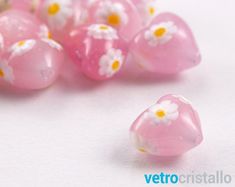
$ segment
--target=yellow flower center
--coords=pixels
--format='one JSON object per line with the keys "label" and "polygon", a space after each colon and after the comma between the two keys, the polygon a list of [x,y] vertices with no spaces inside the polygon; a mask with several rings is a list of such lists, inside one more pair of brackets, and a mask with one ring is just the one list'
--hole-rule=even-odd
{"label": "yellow flower center", "polygon": [[19,43],[18,41],[18,46],[21,47],[24,45],[25,45],[26,42],[24,41],[20,41]]}
{"label": "yellow flower center", "polygon": [[139,151],[143,153],[144,153],[148,152],[143,148],[138,148]]}
{"label": "yellow flower center", "polygon": [[52,39],[52,33],[50,32],[48,32],[48,38],[51,39]]}
{"label": "yellow flower center", "polygon": [[113,26],[117,26],[121,23],[121,19],[119,15],[115,13],[111,14],[107,17],[107,23]]}
{"label": "yellow flower center", "polygon": [[154,7],[149,7],[149,13],[152,17],[154,15],[156,11]]}
{"label": "yellow flower center", "polygon": [[120,66],[120,62],[117,60],[113,62],[112,66],[112,70],[115,71],[119,70]]}
{"label": "yellow flower center", "polygon": [[165,117],[166,116],[166,112],[163,110],[158,110],[155,114],[157,117],[161,119]]}
{"label": "yellow flower center", "polygon": [[3,70],[1,68],[0,70],[0,78],[3,78],[5,75]]}
{"label": "yellow flower center", "polygon": [[52,16],[56,15],[60,10],[61,9],[60,4],[56,3],[51,4],[48,8],[48,14]]}
{"label": "yellow flower center", "polygon": [[100,30],[108,30],[109,29],[108,26],[102,25],[101,27],[100,25]]}
{"label": "yellow flower center", "polygon": [[162,37],[166,34],[167,30],[166,28],[162,27],[157,29],[156,29],[154,33],[154,34],[157,38],[161,38]]}

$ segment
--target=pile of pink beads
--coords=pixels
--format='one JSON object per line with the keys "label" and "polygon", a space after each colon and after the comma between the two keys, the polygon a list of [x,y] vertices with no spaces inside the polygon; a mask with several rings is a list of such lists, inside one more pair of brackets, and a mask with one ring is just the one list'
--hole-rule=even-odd
{"label": "pile of pink beads", "polygon": [[[14,87],[33,90],[46,88],[55,82],[62,70],[66,55],[68,55],[81,71],[88,77],[95,80],[106,80],[111,78],[123,68],[126,61],[130,59],[147,71],[159,74],[175,74],[198,65],[201,61],[201,57],[193,35],[188,25],[179,17],[170,13],[158,14],[156,0],[31,0],[0,0],[0,82],[8,83]],[[168,95],[163,97],[154,105],[142,113],[131,126],[131,138],[138,151],[160,156],[172,156],[182,154],[200,144],[203,139],[199,117],[197,113],[188,101],[181,97],[173,95]]]}
{"label": "pile of pink beads", "polygon": [[171,13],[164,13],[158,14],[156,0],[49,0],[0,0],[0,81],[4,81],[16,87],[26,89],[41,89],[50,86],[59,77],[66,54],[68,55],[81,71],[87,76],[92,79],[99,80],[106,80],[111,78],[123,68],[127,58],[138,64],[147,71],[162,74],[175,74],[198,65],[201,60],[200,54],[192,32],[188,25],[179,17]]}

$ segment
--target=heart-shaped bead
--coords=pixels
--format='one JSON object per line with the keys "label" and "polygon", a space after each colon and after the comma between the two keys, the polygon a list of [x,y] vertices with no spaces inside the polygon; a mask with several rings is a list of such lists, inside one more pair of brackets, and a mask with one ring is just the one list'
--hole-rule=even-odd
{"label": "heart-shaped bead", "polygon": [[120,71],[124,63],[127,52],[127,44],[120,38],[115,29],[107,25],[101,24],[93,24],[91,25],[77,28],[70,33],[66,41],[65,47],[73,60],[83,72],[87,76],[93,79],[98,80],[104,80],[109,79],[113,76]]}
{"label": "heart-shaped bead", "polygon": [[138,31],[142,28],[142,24],[140,15],[139,15],[138,11],[134,5],[131,0],[97,0],[91,5],[88,12],[89,20],[92,23],[100,23],[109,25],[117,29],[120,36],[127,41],[130,41]]}
{"label": "heart-shaped bead", "polygon": [[56,80],[60,73],[62,62],[63,64],[64,56],[63,49],[59,44],[52,40],[44,38],[46,39],[39,40],[29,39],[20,41],[12,45],[2,57],[0,61],[0,78],[4,80],[14,86],[19,88],[26,89],[40,89],[45,88],[49,86]]}
{"label": "heart-shaped bead", "polygon": [[201,143],[203,138],[202,133],[199,116],[192,106],[189,101],[180,96],[168,95],[163,97],[155,104],[142,113],[137,119],[132,126],[130,130],[131,132],[131,138],[135,146],[139,151],[158,156],[175,156],[180,155],[195,147]]}
{"label": "heart-shaped bead", "polygon": [[187,24],[179,17],[173,14],[169,13],[163,13],[156,17],[148,27],[143,30],[135,37],[130,46],[130,51],[134,60],[138,63],[144,68],[148,71],[163,74],[174,74],[193,67],[199,64],[201,60],[201,56],[195,40],[191,30]]}

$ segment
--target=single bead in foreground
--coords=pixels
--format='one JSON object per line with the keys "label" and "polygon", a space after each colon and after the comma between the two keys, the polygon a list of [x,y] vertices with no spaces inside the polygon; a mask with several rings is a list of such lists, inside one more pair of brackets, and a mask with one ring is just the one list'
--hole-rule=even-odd
{"label": "single bead in foreground", "polygon": [[168,95],[163,97],[155,104],[143,112],[137,119],[133,124],[130,130],[131,139],[135,147],[140,151],[151,155],[162,156],[175,156],[183,154],[193,148],[197,146],[202,142],[203,138],[200,120],[197,112],[192,106],[189,101],[180,96],[172,95]]}

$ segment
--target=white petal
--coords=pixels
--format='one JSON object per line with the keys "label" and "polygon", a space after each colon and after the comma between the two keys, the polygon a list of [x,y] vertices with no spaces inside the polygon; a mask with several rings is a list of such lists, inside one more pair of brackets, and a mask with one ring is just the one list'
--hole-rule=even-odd
{"label": "white petal", "polygon": [[171,34],[173,34],[177,32],[178,28],[174,25],[170,28],[169,28],[168,32]]}
{"label": "white petal", "polygon": [[178,105],[174,103],[173,103],[169,105],[165,107],[165,108],[167,112],[168,113],[172,113],[177,112],[178,108]]}
{"label": "white petal", "polygon": [[144,35],[144,38],[147,40],[151,39],[151,32],[148,30],[147,30]]}
{"label": "white petal", "polygon": [[167,117],[163,117],[165,118],[161,119],[161,123],[166,124],[170,123],[169,122],[169,119]]}
{"label": "white petal", "polygon": [[[109,26],[102,24],[97,24],[90,26],[88,29],[88,35],[91,36],[96,39],[100,39],[111,40],[118,39],[117,32],[116,30]],[[100,29],[101,26],[104,26],[108,28],[105,30]]]}
{"label": "white petal", "polygon": [[149,108],[149,111],[153,112],[155,115],[156,111],[157,111],[162,109],[162,105],[160,104],[157,104],[153,105],[153,106]]}
{"label": "white petal", "polygon": [[117,49],[116,52],[117,57],[122,58],[122,51],[119,49]]}
{"label": "white petal", "polygon": [[101,76],[105,76],[107,73],[106,68],[101,68],[99,69],[99,73]]}
{"label": "white petal", "polygon": [[107,67],[109,64],[110,58],[106,55],[105,55],[101,57],[100,61],[100,65],[103,66]]}
{"label": "white petal", "polygon": [[155,117],[157,116],[152,116],[152,118],[156,124],[158,124],[162,122],[162,119]]}
{"label": "white petal", "polygon": [[10,47],[10,52],[12,53],[10,58],[11,58],[17,55],[24,55],[22,54],[26,53],[32,49],[36,43],[36,41],[32,39],[27,40],[23,41],[26,43],[22,46],[18,46],[19,42],[18,42],[14,44]]}
{"label": "white petal", "polygon": [[113,4],[113,9],[117,11],[118,12],[123,12],[125,10],[122,4],[118,3],[114,3],[116,4]]}
{"label": "white petal", "polygon": [[156,117],[155,112],[156,111],[150,108],[147,112],[146,111],[145,117],[149,119],[155,119]]}
{"label": "white petal", "polygon": [[114,71],[110,68],[108,68],[106,72],[106,77],[110,78],[111,77],[114,75]]}
{"label": "white petal", "polygon": [[160,27],[162,26],[160,25],[156,24],[150,27],[150,32],[152,33]]}
{"label": "white petal", "polygon": [[128,23],[128,15],[124,12],[120,12],[120,16],[123,23],[126,24]]}
{"label": "white petal", "polygon": [[108,55],[110,59],[113,59],[115,56],[115,49],[112,48],[108,50]]}
{"label": "white petal", "polygon": [[63,48],[60,44],[55,41],[51,39],[45,39],[47,38],[41,40],[43,41],[49,45],[49,46],[58,50],[61,51]]}
{"label": "white petal", "polygon": [[170,120],[176,120],[178,118],[179,114],[178,112],[174,112],[176,113],[172,113],[168,114],[166,118]]}
{"label": "white petal", "polygon": [[171,40],[172,39],[172,35],[168,34],[167,35],[160,39],[159,42],[160,44],[164,44]]}
{"label": "white petal", "polygon": [[162,101],[160,104],[161,106],[166,107],[172,103],[170,100],[164,100],[166,101]]}

